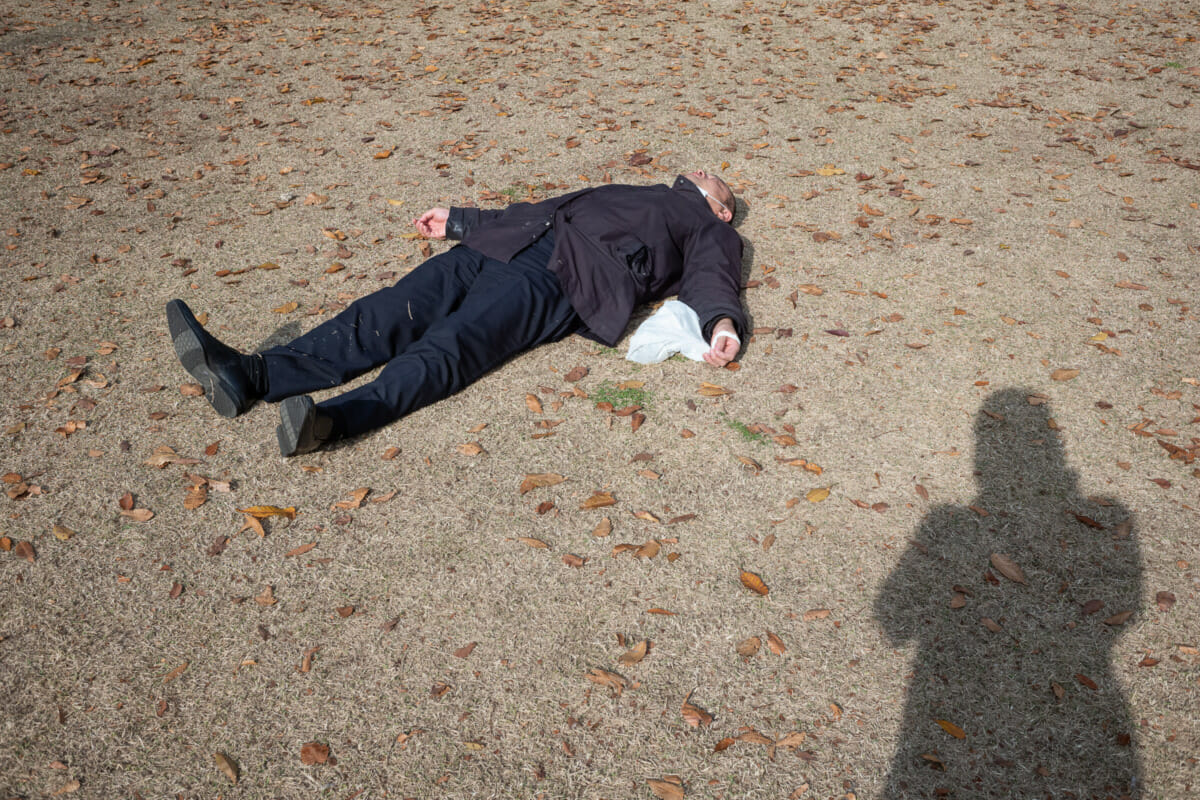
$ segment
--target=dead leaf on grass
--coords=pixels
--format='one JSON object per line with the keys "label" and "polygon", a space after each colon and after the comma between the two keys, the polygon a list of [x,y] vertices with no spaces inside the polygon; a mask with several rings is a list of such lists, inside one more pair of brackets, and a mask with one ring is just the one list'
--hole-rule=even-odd
{"label": "dead leaf on grass", "polygon": [[262,606],[273,606],[278,602],[273,593],[273,587],[267,584],[264,588],[254,599],[256,603]]}
{"label": "dead leaf on grass", "polygon": [[73,793],[83,786],[78,779],[72,779],[51,794],[54,796],[60,796]]}
{"label": "dead leaf on grass", "polygon": [[580,510],[590,510],[615,505],[616,501],[611,492],[603,492],[597,491],[580,505]]}
{"label": "dead leaf on grass", "polygon": [[762,579],[761,577],[754,573],[742,570],[740,574],[740,579],[743,585],[748,589],[762,596],[769,594],[769,588]]}
{"label": "dead leaf on grass", "polygon": [[164,677],[162,683],[167,683],[177,678],[187,670],[189,666],[189,662],[186,661],[168,672]]}
{"label": "dead leaf on grass", "polygon": [[302,745],[300,753],[300,759],[302,763],[309,766],[328,763],[330,754],[330,748],[325,744],[313,741]]}
{"label": "dead leaf on grass", "polygon": [[236,763],[227,755],[221,752],[213,753],[213,757],[219,770],[235,785],[238,783],[239,771]]}
{"label": "dead leaf on grass", "polygon": [[281,516],[293,521],[297,515],[296,507],[288,507],[284,508],[270,505],[258,505],[240,509],[235,509],[240,513],[246,514],[254,517],[258,519],[264,519],[276,516]]}
{"label": "dead leaf on grass", "polygon": [[761,639],[755,635],[742,641],[735,647],[738,654],[746,658],[751,658],[757,653],[761,646]]}
{"label": "dead leaf on grass", "polygon": [[690,703],[691,693],[684,700],[681,707],[681,713],[685,721],[692,727],[698,727],[702,726],[706,727],[711,724],[713,720],[713,716],[702,708]]}
{"label": "dead leaf on grass", "polygon": [[341,501],[334,503],[330,509],[340,509],[347,510],[360,508],[362,503],[370,492],[369,487],[362,487],[349,492],[350,500]]}
{"label": "dead leaf on grass", "polygon": [[647,784],[655,796],[661,800],[682,800],[686,796],[681,784],[672,781],[657,779],[648,779]]}
{"label": "dead leaf on grass", "polygon": [[632,665],[640,662],[647,655],[650,644],[649,639],[644,639],[635,646],[627,651],[618,658],[618,662],[625,665]]}
{"label": "dead leaf on grass", "polygon": [[1027,583],[1025,576],[1020,568],[1009,556],[997,553],[993,553],[990,558],[991,565],[1005,577],[1012,581],[1023,585]]}
{"label": "dead leaf on grass", "polygon": [[966,739],[966,733],[957,725],[947,720],[938,719],[934,721],[949,734],[955,738],[960,739]]}
{"label": "dead leaf on grass", "polygon": [[519,488],[519,493],[523,495],[537,488],[543,488],[559,484],[567,480],[564,476],[554,473],[533,473],[531,474],[526,474]]}
{"label": "dead leaf on grass", "polygon": [[599,668],[592,668],[586,675],[588,680],[601,686],[608,688],[613,692],[613,696],[620,696],[628,685],[626,680],[621,676],[616,673]]}

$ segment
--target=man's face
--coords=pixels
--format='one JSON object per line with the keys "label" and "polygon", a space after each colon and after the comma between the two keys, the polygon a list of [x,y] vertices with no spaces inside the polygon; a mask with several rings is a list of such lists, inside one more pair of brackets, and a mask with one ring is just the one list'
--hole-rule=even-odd
{"label": "man's face", "polygon": [[705,193],[710,208],[717,217],[728,223],[733,220],[734,197],[732,191],[724,181],[701,170],[696,170],[683,176],[692,182]]}

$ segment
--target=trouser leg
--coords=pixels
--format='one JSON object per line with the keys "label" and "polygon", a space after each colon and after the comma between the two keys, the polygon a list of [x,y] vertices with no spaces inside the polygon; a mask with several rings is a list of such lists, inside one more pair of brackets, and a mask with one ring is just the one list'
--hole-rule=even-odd
{"label": "trouser leg", "polygon": [[422,336],[387,363],[373,382],[320,404],[319,410],[333,418],[338,435],[349,436],[372,430],[456,392],[515,355],[542,343],[561,339],[579,327],[580,320],[560,286],[557,277],[546,268],[553,242],[546,236],[507,264],[489,259],[457,309],[445,319],[427,328]]}
{"label": "trouser leg", "polygon": [[265,399],[274,402],[293,396],[338,386],[395,357],[432,326],[449,316],[459,305],[476,279],[486,259],[483,255],[469,248],[458,246],[428,260],[393,285],[356,300],[336,316],[285,345],[270,348],[262,353],[267,375],[268,390]]}

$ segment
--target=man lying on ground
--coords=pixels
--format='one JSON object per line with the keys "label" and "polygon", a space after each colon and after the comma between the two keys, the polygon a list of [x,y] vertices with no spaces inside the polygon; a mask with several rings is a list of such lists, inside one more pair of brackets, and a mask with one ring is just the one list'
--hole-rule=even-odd
{"label": "man lying on ground", "polygon": [[[254,354],[242,354],[209,334],[182,300],[171,300],[165,310],[175,353],[220,416],[241,415],[258,400],[281,401],[277,440],[284,457],[309,452],[327,443],[370,431],[453,394],[524,350],[577,333],[611,346],[621,337],[635,306],[674,295],[697,312],[705,339],[712,347],[703,357],[716,368],[737,356],[746,322],[739,299],[742,241],[731,225],[736,201],[726,182],[699,170],[678,177],[672,186],[603,185],[534,203],[518,203],[501,210],[432,208],[412,222],[428,238],[458,240],[462,243],[426,261],[392,286],[358,299],[336,316],[289,343]],[[338,386],[382,364],[381,372],[367,384],[317,404],[307,394]]]}

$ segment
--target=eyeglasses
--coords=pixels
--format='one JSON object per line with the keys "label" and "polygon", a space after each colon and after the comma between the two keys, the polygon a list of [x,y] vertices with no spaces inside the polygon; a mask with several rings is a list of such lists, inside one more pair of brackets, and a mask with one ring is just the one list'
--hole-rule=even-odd
{"label": "eyeglasses", "polygon": [[714,196],[711,194],[698,184],[694,184],[699,191],[706,199],[710,199],[714,202],[718,204],[721,208],[730,213],[731,217],[733,216],[732,211],[727,206]]}

